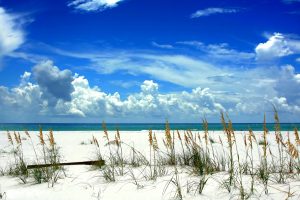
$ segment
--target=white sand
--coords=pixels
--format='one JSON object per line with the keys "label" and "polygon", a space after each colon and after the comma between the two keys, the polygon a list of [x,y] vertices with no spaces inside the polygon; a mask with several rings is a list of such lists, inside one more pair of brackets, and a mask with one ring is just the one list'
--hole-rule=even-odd
{"label": "white sand", "polygon": [[[149,169],[145,166],[133,169],[141,188],[137,188],[126,167],[124,176],[118,176],[116,182],[106,182],[100,170],[93,169],[89,166],[70,166],[66,168],[67,177],[61,179],[52,187],[48,187],[48,183],[35,184],[33,179],[28,179],[28,184],[23,184],[17,177],[3,176],[0,177],[0,194],[5,193],[3,199],[11,200],[52,199],[58,200],[61,199],[65,200],[70,199],[74,200],[93,199],[109,200],[130,199],[130,200],[137,199],[148,200],[173,199],[175,192],[175,187],[171,184],[164,193],[165,188],[174,173],[174,167],[166,167],[167,175],[160,177],[155,181],[148,181],[143,178]],[[62,131],[58,132],[54,132],[56,142],[60,149],[64,161],[83,161],[95,159],[95,145],[90,143],[93,135],[98,139],[101,147],[101,153],[107,156],[109,152],[102,131],[79,131],[75,132]],[[220,187],[220,182],[226,178],[228,174],[225,172],[221,172],[211,175],[205,187],[202,196],[194,192],[187,193],[186,188],[187,182],[191,182],[200,178],[190,173],[191,168],[186,168],[179,167],[181,185],[184,199],[239,199],[237,188],[229,194],[226,189]],[[300,177],[295,176],[284,184],[278,184],[271,180],[268,195],[264,194],[263,186],[257,178],[255,182],[255,194],[250,197],[254,199],[287,199],[289,188],[293,195],[289,199],[300,199]],[[121,140],[125,143],[131,145],[143,154],[149,159],[149,152],[148,131],[121,131]],[[11,146],[9,145],[6,132],[0,131],[0,167],[5,170],[13,161],[13,157],[11,153]],[[222,131],[211,131],[209,136],[217,142],[213,144],[215,150],[222,154],[222,146],[219,142],[219,136],[221,137],[224,144],[226,144],[226,137]],[[33,163],[35,159],[34,152],[29,140],[23,140],[23,147],[26,163]],[[245,160],[245,148],[243,138],[245,132],[236,132],[238,149],[241,160]],[[268,137],[269,144],[273,154],[278,154],[274,134],[270,133]],[[156,134],[160,149],[165,150],[162,140],[164,136],[164,131],[152,131]],[[244,175],[243,180],[246,191],[248,191],[250,186],[250,177]],[[129,148],[123,145],[123,153],[128,160],[132,152]],[[259,163],[258,147],[254,147],[255,164]],[[29,132],[34,140],[34,143],[38,143],[38,132]],[[262,137],[261,132],[255,132],[258,142]],[[181,147],[177,140],[176,152],[182,152]],[[114,139],[115,132],[109,132],[110,138]],[[20,132],[22,138],[26,138],[24,133]],[[39,144],[35,147],[39,150]],[[292,142],[294,137],[291,133]]]}

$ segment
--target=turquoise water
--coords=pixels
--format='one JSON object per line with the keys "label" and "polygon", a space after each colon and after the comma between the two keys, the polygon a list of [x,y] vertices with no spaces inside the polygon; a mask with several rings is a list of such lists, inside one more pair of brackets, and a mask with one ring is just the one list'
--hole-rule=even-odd
{"label": "turquoise water", "polygon": [[[55,131],[91,131],[102,130],[101,122],[100,124],[92,123],[40,123],[42,124],[34,123],[0,123],[0,130],[5,130],[24,131],[22,130],[37,131],[41,126],[45,130],[51,129]],[[120,124],[114,123],[107,123],[108,130],[114,130],[117,128],[123,131],[131,131],[150,130],[148,129],[157,130],[164,130],[166,124],[162,123],[118,123]],[[176,130],[176,129],[181,130],[188,130],[186,129],[195,130],[202,130],[202,124],[196,123],[171,123],[170,125],[171,129]],[[233,124],[234,130],[247,130],[250,128],[253,130],[262,130],[263,124],[259,123],[238,123]],[[281,123],[281,129],[287,131],[292,131],[295,127],[300,128],[300,123]],[[222,130],[222,125],[219,123],[212,123],[208,125],[210,130]],[[266,125],[270,131],[274,130],[274,124],[270,123]]]}

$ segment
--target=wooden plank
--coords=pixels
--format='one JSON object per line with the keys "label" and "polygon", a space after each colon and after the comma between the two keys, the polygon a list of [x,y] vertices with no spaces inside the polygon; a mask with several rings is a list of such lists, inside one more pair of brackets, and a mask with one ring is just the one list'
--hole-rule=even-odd
{"label": "wooden plank", "polygon": [[105,165],[105,161],[103,160],[98,160],[96,161],[90,161],[74,162],[59,163],[53,164],[41,164],[31,165],[27,165],[27,169],[31,169],[47,167],[56,166],[61,166],[78,165],[96,165],[101,166]]}

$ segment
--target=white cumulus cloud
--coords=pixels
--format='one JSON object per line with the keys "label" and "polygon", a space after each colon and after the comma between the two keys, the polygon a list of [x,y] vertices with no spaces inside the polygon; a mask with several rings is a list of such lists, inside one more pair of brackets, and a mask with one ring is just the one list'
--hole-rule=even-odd
{"label": "white cumulus cloud", "polygon": [[271,60],[275,58],[285,57],[286,56],[294,54],[299,54],[300,52],[300,40],[294,38],[288,35],[285,35],[281,33],[275,33],[269,37],[267,41],[263,43],[259,43],[256,47],[255,50],[257,57],[258,60]]}
{"label": "white cumulus cloud", "polygon": [[35,79],[43,92],[43,97],[48,100],[48,102],[52,104],[55,103],[59,99],[63,99],[61,100],[67,101],[71,100],[71,93],[72,93],[74,89],[72,84],[73,78],[72,73],[69,69],[64,70],[60,70],[58,67],[54,66],[53,62],[49,60],[40,63],[33,67],[32,71]]}
{"label": "white cumulus cloud", "polygon": [[277,33],[276,33],[270,37],[267,42],[263,43],[259,43],[255,49],[257,56],[258,59],[271,59],[275,57],[281,57],[293,54],[293,52],[288,44],[288,43],[283,34]]}

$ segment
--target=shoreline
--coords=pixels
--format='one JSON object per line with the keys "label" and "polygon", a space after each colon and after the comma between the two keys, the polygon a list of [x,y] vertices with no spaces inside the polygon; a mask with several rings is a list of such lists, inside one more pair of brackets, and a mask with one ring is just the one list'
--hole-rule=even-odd
{"label": "shoreline", "polygon": [[[101,131],[103,130],[100,123],[98,124],[89,124],[75,123],[70,124],[62,123],[48,123],[44,124],[32,123],[10,123],[8,124],[4,123],[0,123],[0,131],[26,131],[24,130],[33,131],[39,131],[40,127],[46,131],[50,130],[57,131]],[[121,124],[113,123],[107,123],[107,130],[112,131],[118,130],[123,131],[134,131],[157,130],[165,130],[165,123],[119,123]],[[203,131],[203,127],[201,123],[170,123],[170,130],[182,130]],[[249,131],[249,129],[256,131],[263,131],[263,123],[232,123],[234,131]],[[294,131],[295,128],[300,128],[300,123],[281,123],[280,126],[282,131]],[[219,123],[211,123],[207,125],[209,131],[223,131],[223,126]],[[275,123],[267,123],[266,126],[269,131],[275,131]]]}

